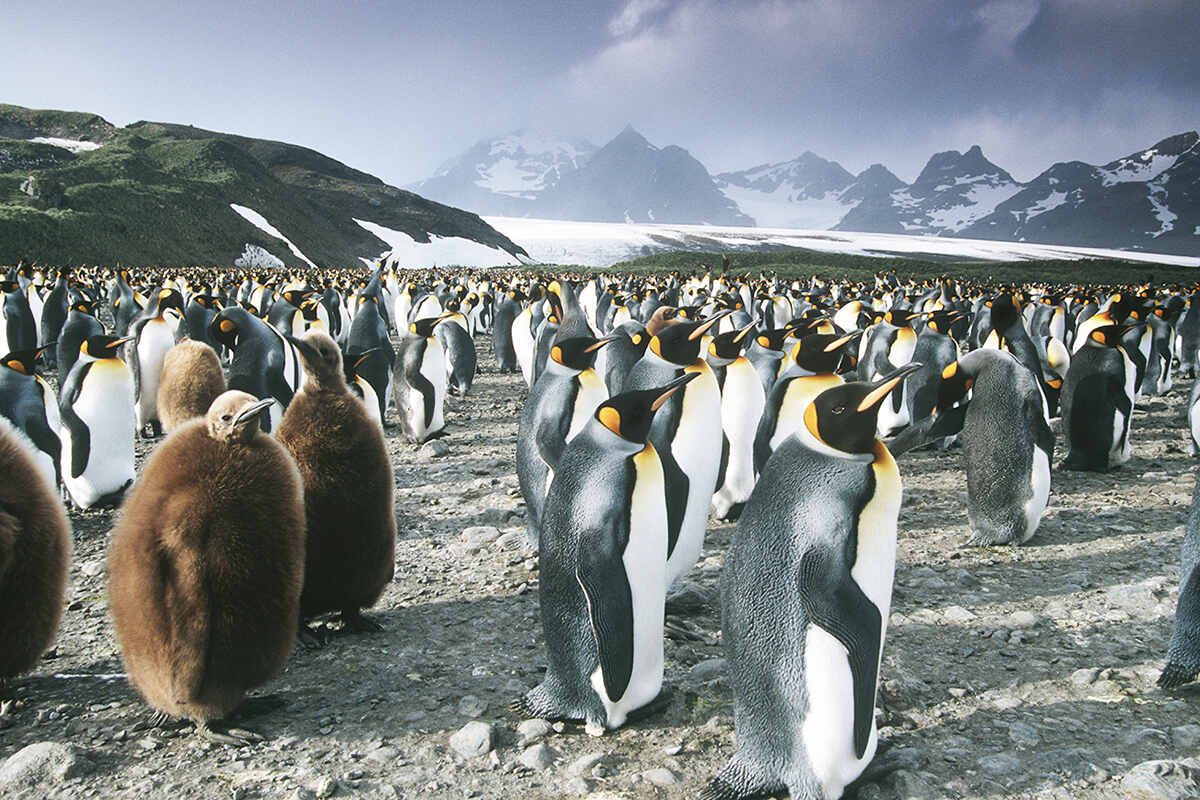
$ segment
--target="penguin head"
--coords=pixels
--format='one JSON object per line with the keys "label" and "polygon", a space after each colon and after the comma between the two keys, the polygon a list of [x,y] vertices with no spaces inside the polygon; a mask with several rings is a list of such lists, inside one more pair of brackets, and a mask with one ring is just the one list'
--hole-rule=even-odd
{"label": "penguin head", "polygon": [[940,310],[935,312],[930,313],[928,317],[927,326],[936,333],[948,334],[953,323],[961,316],[961,312],[953,311]]}
{"label": "penguin head", "polygon": [[758,332],[754,341],[761,348],[776,351],[782,351],[785,338],[792,333],[787,327],[783,328],[768,329]]}
{"label": "penguin head", "polygon": [[677,322],[686,320],[686,317],[679,317],[679,309],[673,306],[664,305],[657,308],[645,324],[646,330],[652,335],[656,335],[666,327]]}
{"label": "penguin head", "polygon": [[346,353],[343,362],[343,373],[346,384],[352,391],[355,387],[359,366],[372,358],[375,354],[379,352],[379,348],[373,348],[359,353]]}
{"label": "penguin head", "polygon": [[297,349],[309,380],[319,388],[336,390],[345,388],[342,353],[335,341],[326,332],[319,329],[313,329],[304,333],[302,337],[286,337]]}
{"label": "penguin head", "polygon": [[689,372],[659,388],[627,392],[615,396],[600,404],[593,416],[607,429],[628,442],[639,444],[644,444],[649,433],[654,414],[672,395],[689,382],[700,375],[700,372]]}
{"label": "penguin head", "polygon": [[37,360],[50,345],[46,345],[36,349],[9,352],[0,360],[0,364],[21,374],[29,376],[34,374]]}
{"label": "penguin head", "polygon": [[889,324],[899,327],[907,327],[911,326],[913,320],[919,315],[915,313],[910,309],[904,309],[894,308],[883,314],[883,321]]}
{"label": "penguin head", "polygon": [[864,331],[858,330],[842,336],[816,333],[805,336],[792,349],[792,358],[800,368],[813,374],[832,374],[836,371],[848,347],[862,337]]}
{"label": "penguin head", "polygon": [[162,288],[158,291],[157,300],[157,308],[159,317],[166,310],[170,308],[175,309],[182,314],[184,311],[184,305],[182,296],[180,292],[173,288]]}
{"label": "penguin head", "polygon": [[723,311],[703,321],[679,322],[666,327],[651,337],[649,348],[662,359],[673,364],[686,365],[694,363],[699,356],[702,336],[722,318],[732,312]]}
{"label": "penguin head", "polygon": [[849,454],[873,454],[876,444],[876,430],[880,406],[885,398],[898,387],[907,375],[923,366],[915,361],[871,383],[851,382],[827,389],[816,397],[806,410],[804,418],[807,429],[817,440],[834,449]]}
{"label": "penguin head", "polygon": [[1123,335],[1136,326],[1132,325],[1125,325],[1111,324],[1097,327],[1088,333],[1087,345],[1097,347],[1115,347],[1121,345]]}
{"label": "penguin head", "polygon": [[275,402],[271,397],[261,401],[248,393],[236,390],[228,390],[215,399],[206,414],[206,424],[209,435],[217,441],[228,444],[235,443],[249,443],[259,432],[258,417]]}
{"label": "penguin head", "polygon": [[114,359],[119,357],[120,349],[125,343],[133,341],[133,337],[117,337],[109,335],[96,335],[85,338],[80,346],[80,354],[93,360]]}
{"label": "penguin head", "polygon": [[0,280],[0,292],[7,294],[19,291],[19,283],[15,280],[9,279]]}
{"label": "penguin head", "polygon": [[754,330],[758,322],[757,318],[743,328],[719,334],[713,338],[709,344],[708,351],[711,356],[718,359],[732,361],[738,358],[744,349],[751,341],[750,335]]}
{"label": "penguin head", "polygon": [[596,352],[614,340],[612,336],[601,339],[597,339],[588,336],[570,338],[554,343],[550,351],[550,358],[555,362],[571,370],[580,371],[590,368],[594,365]]}
{"label": "penguin head", "polygon": [[942,371],[935,404],[935,413],[940,413],[950,409],[963,400],[974,383],[974,378],[963,369],[957,360],[947,365]]}
{"label": "penguin head", "polygon": [[74,301],[70,306],[70,310],[79,312],[94,316],[98,305],[98,301],[81,300]]}
{"label": "penguin head", "polygon": [[230,348],[236,348],[237,341],[242,328],[238,320],[254,312],[235,306],[220,310],[213,318],[208,327],[208,333],[219,343]]}
{"label": "penguin head", "polygon": [[439,316],[422,318],[414,321],[409,325],[409,330],[412,335],[424,338],[428,338],[433,336],[433,332],[437,324],[453,314],[444,314]]}

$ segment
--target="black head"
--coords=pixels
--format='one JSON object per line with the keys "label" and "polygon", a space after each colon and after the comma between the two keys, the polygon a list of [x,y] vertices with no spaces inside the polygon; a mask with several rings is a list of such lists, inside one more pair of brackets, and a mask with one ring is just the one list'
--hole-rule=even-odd
{"label": "black head", "polygon": [[872,383],[852,382],[830,388],[818,395],[805,412],[805,423],[810,433],[823,443],[837,450],[851,454],[869,454],[875,451],[877,420],[881,402],[911,373],[920,368],[921,364],[912,363]]}
{"label": "black head", "polygon": [[723,311],[703,321],[687,322],[678,322],[664,328],[651,338],[649,348],[665,360],[674,364],[685,365],[693,363],[699,357],[702,336],[730,311]]}
{"label": "black head", "polygon": [[181,313],[184,313],[184,304],[182,296],[178,290],[171,288],[160,288],[157,294],[157,308],[160,315],[167,309],[172,308]]}
{"label": "black head", "polygon": [[375,357],[378,357],[379,351],[377,347],[366,351],[360,352],[347,353],[343,360],[343,372],[347,386],[355,382],[358,372],[358,368],[363,364]]}
{"label": "black head", "polygon": [[70,310],[95,316],[96,309],[98,305],[98,301],[77,300],[70,305]]}
{"label": "black head", "polygon": [[208,332],[213,339],[227,347],[236,348],[237,341],[247,317],[253,313],[245,309],[236,306],[220,310],[209,323]]}
{"label": "black head", "polygon": [[[1117,293],[1112,296],[1107,312],[1110,320],[1115,324],[1119,324],[1132,314],[1136,314],[1140,313],[1140,303],[1136,297],[1125,293]],[[1134,318],[1142,318],[1138,316]]]}
{"label": "black head", "polygon": [[49,345],[35,349],[9,352],[0,361],[3,366],[25,375],[34,375],[37,361],[49,346]]}
{"label": "black head", "polygon": [[1102,347],[1115,347],[1121,345],[1124,334],[1136,326],[1111,324],[1097,327],[1088,334],[1087,345]]}
{"label": "black head", "polygon": [[851,347],[864,334],[860,329],[842,336],[818,333],[805,336],[795,345],[792,351],[793,360],[803,369],[814,374],[831,374],[835,372],[846,353],[846,348]]}
{"label": "black head", "polygon": [[938,387],[935,410],[939,413],[949,410],[964,399],[974,383],[974,378],[964,371],[957,360],[944,367]]}
{"label": "black head", "polygon": [[133,337],[117,337],[109,335],[95,335],[85,339],[81,344],[80,349],[81,353],[96,359],[110,359],[119,357],[120,349],[125,343],[132,341]]}
{"label": "black head", "polygon": [[760,331],[756,336],[754,341],[762,348],[775,351],[782,351],[784,346],[784,341],[788,335],[792,335],[788,328],[784,327]]}
{"label": "black head", "polygon": [[689,372],[662,387],[653,389],[627,392],[617,395],[602,403],[594,414],[595,418],[609,430],[627,441],[640,444],[645,442],[650,430],[654,414],[676,391],[698,376],[700,372]]}
{"label": "black head", "polygon": [[737,359],[752,340],[751,335],[756,328],[757,319],[743,328],[719,334],[713,338],[709,345],[709,354],[716,358],[730,360]]}
{"label": "black head", "polygon": [[894,308],[883,314],[883,321],[889,324],[899,327],[908,327],[919,315],[910,309],[902,309]]}
{"label": "black head", "polygon": [[434,329],[438,323],[442,321],[449,316],[444,314],[436,317],[428,317],[416,320],[409,325],[409,330],[411,334],[424,338],[428,338],[433,336]]}
{"label": "black head", "polygon": [[962,316],[961,312],[953,311],[940,310],[930,314],[926,325],[935,332],[944,334],[948,334],[952,325],[958,318]]}
{"label": "black head", "polygon": [[607,337],[600,340],[587,336],[569,338],[554,344],[550,352],[550,358],[569,369],[581,371],[590,368],[594,365],[596,353],[606,345],[613,341],[613,337]]}

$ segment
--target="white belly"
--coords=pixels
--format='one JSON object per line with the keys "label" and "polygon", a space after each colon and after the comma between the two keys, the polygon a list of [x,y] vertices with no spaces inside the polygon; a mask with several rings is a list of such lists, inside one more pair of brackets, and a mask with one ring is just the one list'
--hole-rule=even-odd
{"label": "white belly", "polygon": [[649,445],[634,458],[636,480],[630,507],[630,536],[622,560],[629,582],[632,598],[634,643],[632,672],[629,684],[623,696],[615,702],[607,695],[599,666],[592,674],[591,683],[607,711],[607,728],[613,729],[623,724],[629,712],[651,702],[661,691],[664,669],[663,624],[666,586],[667,519],[662,465],[653,446]]}
{"label": "white belly", "polygon": [[136,422],[139,428],[152,420],[158,420],[157,405],[157,393],[166,354],[175,344],[174,337],[169,324],[164,321],[150,320],[143,328],[137,344],[140,394],[136,409]]}
{"label": "white belly", "polygon": [[522,374],[527,385],[531,385],[532,379],[533,352],[535,341],[530,327],[531,315],[524,311],[515,318],[511,329],[513,346]]}
{"label": "white belly", "polygon": [[1050,465],[1047,455],[1041,448],[1034,446],[1032,457],[1031,483],[1032,495],[1024,506],[1024,513],[1026,521],[1026,527],[1022,542],[1027,541],[1033,536],[1039,526],[1041,517],[1047,504],[1051,483]]}
{"label": "white belly", "polygon": [[434,394],[433,412],[431,421],[425,419],[425,400],[421,392],[415,388],[409,388],[410,395],[409,402],[412,429],[417,438],[423,439],[430,434],[438,432],[444,427],[443,406],[446,390],[446,363],[441,343],[434,337],[429,337],[426,341],[426,348],[419,373],[432,385]]}
{"label": "white belly", "polygon": [[689,477],[688,497],[679,536],[667,564],[668,584],[673,583],[689,571],[698,559],[702,548],[708,513],[719,470],[721,450],[721,416],[720,393],[715,376],[706,363],[699,362],[700,367],[687,367],[688,372],[698,369],[703,373],[684,388],[681,419],[672,443],[672,454],[683,472]]}
{"label": "white belly", "polygon": [[367,411],[368,416],[378,424],[382,429],[382,420],[380,416],[378,397],[376,392],[369,382],[360,376],[355,375],[355,382],[360,388],[363,393],[362,402]]}
{"label": "white belly", "polygon": [[599,405],[608,399],[608,393],[603,379],[592,369],[585,369],[576,377],[579,387],[574,406],[572,418],[565,441],[570,442],[588,423]]}
{"label": "white belly", "polygon": [[83,388],[73,407],[74,412],[89,429],[90,445],[87,464],[78,478],[71,478],[71,437],[66,425],[62,427],[62,470],[64,482],[76,504],[87,509],[103,496],[114,492],[134,478],[134,444],[135,428],[132,377],[124,363],[106,359],[93,365],[84,382]]}
{"label": "white belly", "polygon": [[740,357],[727,367],[721,402],[722,431],[729,442],[729,453],[724,482],[713,498],[714,509],[719,517],[724,517],[733,505],[747,501],[755,485],[753,453],[755,435],[766,401],[762,385],[748,360]]}

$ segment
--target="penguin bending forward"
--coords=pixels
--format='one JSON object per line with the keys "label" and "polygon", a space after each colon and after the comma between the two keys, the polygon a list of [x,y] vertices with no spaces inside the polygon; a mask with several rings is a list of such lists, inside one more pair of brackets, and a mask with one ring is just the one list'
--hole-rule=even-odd
{"label": "penguin bending forward", "polygon": [[874,757],[877,744],[874,703],[891,599],[902,483],[894,459],[875,435],[880,405],[919,364],[911,364],[872,383],[849,383],[822,391],[806,409],[804,427],[780,444],[767,463],[742,516],[726,561],[722,581],[722,627],[734,705],[737,751],[700,795],[711,800],[735,800],[787,790],[794,798],[838,798]]}
{"label": "penguin bending forward", "polygon": [[700,374],[692,371],[659,388],[624,393],[603,402],[583,430],[565,446],[546,500],[541,530],[539,602],[549,665],[543,682],[512,704],[513,711],[528,718],[585,720],[587,733],[597,736],[621,726],[636,712],[647,713],[661,690],[664,664],[663,637],[667,550],[667,519],[663,465],[648,438],[654,413],[679,389]]}
{"label": "penguin bending forward", "polygon": [[283,446],[259,430],[259,417],[274,401],[231,389],[216,399],[205,418],[190,421],[166,438],[152,454],[126,502],[112,538],[108,558],[110,608],[123,662],[132,684],[161,715],[192,719],[199,732],[230,744],[243,743],[246,736],[236,731],[214,733],[211,726],[241,705],[245,692],[266,682],[282,670],[296,637],[304,563],[304,504],[301,477]]}

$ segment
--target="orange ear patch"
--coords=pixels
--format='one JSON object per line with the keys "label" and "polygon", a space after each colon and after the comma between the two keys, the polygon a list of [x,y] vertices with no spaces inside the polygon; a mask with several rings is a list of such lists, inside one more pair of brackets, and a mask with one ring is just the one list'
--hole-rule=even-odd
{"label": "orange ear patch", "polygon": [[219,325],[220,330],[225,333],[230,333],[236,330],[236,324],[228,319],[223,319]]}
{"label": "orange ear patch", "polygon": [[604,406],[598,412],[597,417],[602,424],[614,433],[620,435],[621,418],[619,412],[614,408],[610,406]]}

